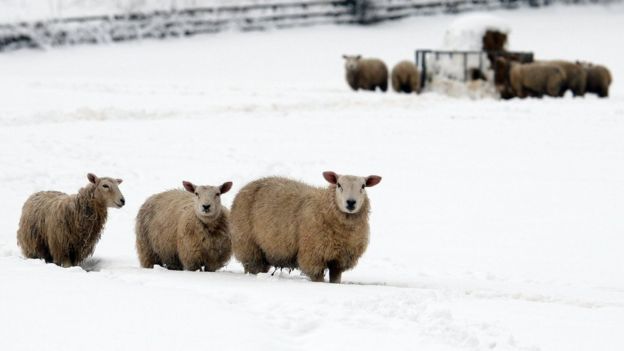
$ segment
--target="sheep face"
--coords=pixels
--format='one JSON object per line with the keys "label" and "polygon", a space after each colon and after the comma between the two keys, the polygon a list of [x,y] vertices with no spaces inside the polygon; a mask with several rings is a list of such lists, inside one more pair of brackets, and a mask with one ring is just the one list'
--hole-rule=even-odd
{"label": "sheep face", "polygon": [[221,213],[221,209],[222,209],[220,196],[230,190],[232,186],[232,182],[227,182],[219,186],[196,186],[190,182],[184,181],[183,184],[184,188],[195,195],[194,202],[194,210],[197,216],[202,220],[207,220],[218,217]]}
{"label": "sheep face", "polygon": [[348,71],[356,71],[358,68],[361,59],[361,55],[356,55],[352,56],[348,55],[343,55],[343,57],[346,61],[345,62],[345,69]]}
{"label": "sheep face", "polygon": [[125,205],[125,199],[120,190],[119,189],[118,185],[122,183],[122,179],[117,179],[106,177],[99,178],[90,172],[87,176],[90,183],[94,184],[95,188],[95,196],[105,201],[107,207],[120,208]]}
{"label": "sheep face", "polygon": [[349,175],[338,175],[333,172],[329,171],[323,173],[324,178],[331,184],[335,184],[335,198],[336,204],[340,211],[349,214],[358,213],[362,207],[367,198],[366,191],[366,187],[371,187],[379,183],[382,180],[380,176],[373,175],[366,177],[361,177]]}

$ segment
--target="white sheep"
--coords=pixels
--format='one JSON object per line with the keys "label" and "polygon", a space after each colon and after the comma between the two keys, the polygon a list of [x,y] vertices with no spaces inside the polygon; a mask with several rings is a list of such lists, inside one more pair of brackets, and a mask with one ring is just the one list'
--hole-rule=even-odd
{"label": "white sheep", "polygon": [[93,253],[96,244],[100,239],[102,230],[106,222],[108,207],[120,208],[124,206],[125,200],[118,187],[122,180],[107,177],[99,178],[90,172],[87,176],[89,184],[79,190],[77,194],[70,195],[56,191],[48,191],[38,192],[30,196],[24,204],[17,234],[17,242],[26,258],[40,258],[64,267],[74,266],[79,264]]}
{"label": "white sheep", "polygon": [[356,91],[359,89],[375,91],[378,86],[384,93],[387,89],[388,83],[388,70],[386,64],[381,60],[373,58],[364,59],[359,55],[352,56],[346,55],[342,55],[345,60],[346,80],[351,88]]}
{"label": "white sheep", "polygon": [[147,199],[140,209],[136,219],[136,246],[142,267],[151,268],[155,265],[160,265],[169,269],[194,271],[201,269],[208,271],[215,271],[221,268],[229,261],[232,251],[227,209],[221,205],[221,195],[229,191],[232,186],[232,182],[227,182],[218,187],[212,186],[197,186],[184,180],[183,185],[185,190],[177,189],[164,192],[154,195]]}
{"label": "white sheep", "polygon": [[369,212],[369,202],[365,188],[374,186],[381,181],[381,177],[377,176],[360,177],[347,175],[340,176],[333,172],[324,172],[323,176],[331,184],[326,188],[318,188],[297,181],[279,177],[264,178],[249,183],[238,193],[233,202],[231,215],[232,235],[234,255],[243,265],[246,272],[254,274],[268,271],[270,266],[288,268],[299,268],[314,281],[323,281],[325,269],[329,269],[330,282],[339,283],[343,271],[353,268],[367,247],[369,234],[368,216]]}

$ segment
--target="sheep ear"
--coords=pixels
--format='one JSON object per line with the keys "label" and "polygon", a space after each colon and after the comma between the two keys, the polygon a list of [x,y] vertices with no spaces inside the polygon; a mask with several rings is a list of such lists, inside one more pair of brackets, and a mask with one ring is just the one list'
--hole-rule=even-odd
{"label": "sheep ear", "polygon": [[335,184],[337,183],[337,179],[338,177],[336,173],[331,171],[325,171],[327,172],[323,172],[323,176],[327,182],[328,182],[331,184]]}
{"label": "sheep ear", "polygon": [[342,57],[344,59],[348,59],[348,56],[345,54],[343,54]]}
{"label": "sheep ear", "polygon": [[89,181],[90,182],[94,184],[96,184],[96,183],[98,179],[99,178],[92,173],[88,173],[87,177]]}
{"label": "sheep ear", "polygon": [[230,181],[223,183],[220,187],[220,193],[223,194],[228,192],[232,187],[233,183]]}
{"label": "sheep ear", "polygon": [[195,191],[195,184],[194,186],[191,182],[185,181],[182,182],[185,189],[186,190],[189,192],[194,193]]}
{"label": "sheep ear", "polygon": [[356,55],[355,59],[357,60],[361,59],[362,56],[360,55]]}
{"label": "sheep ear", "polygon": [[117,180],[116,178],[116,182],[119,184],[120,184],[124,181],[123,180],[118,178]]}
{"label": "sheep ear", "polygon": [[367,187],[371,187],[376,185],[379,184],[382,178],[382,177],[375,175],[371,175],[366,178],[366,185]]}

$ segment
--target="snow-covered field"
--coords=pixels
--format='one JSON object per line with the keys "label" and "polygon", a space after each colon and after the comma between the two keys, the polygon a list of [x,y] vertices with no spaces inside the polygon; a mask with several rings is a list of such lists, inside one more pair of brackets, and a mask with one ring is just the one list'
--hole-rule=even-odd
{"label": "snow-covered field", "polygon": [[[344,81],[341,53],[356,53],[383,58],[389,64],[412,57],[414,48],[439,47],[452,16],[421,17],[370,27],[323,27],[251,33],[230,32],[174,41],[147,41],[104,46],[85,46],[44,51],[23,51],[0,55],[0,177],[2,186],[0,208],[0,350],[144,350],[239,350],[243,349],[274,350],[624,350],[624,110],[624,48],[619,44],[624,27],[624,5],[607,7],[568,7],[496,12],[512,28],[510,49],[535,51],[537,58],[583,59],[609,65],[614,78],[610,98],[553,99],[510,101],[460,99],[429,93],[418,96],[350,91]],[[247,182],[261,176],[279,174],[322,185],[324,169],[361,175],[381,174],[384,181],[368,192],[372,202],[370,247],[357,267],[343,276],[345,285],[313,284],[296,272],[248,277],[234,260],[221,272],[210,273],[139,269],[134,249],[134,218],[141,203],[152,193],[179,186],[182,179],[211,184],[234,180],[234,193]],[[31,192],[51,189],[73,192],[86,183],[86,172],[120,177],[128,206],[110,212],[109,221],[93,258],[81,268],[65,269],[22,258],[14,240],[21,206]],[[229,206],[234,194],[226,194],[223,199]]]}

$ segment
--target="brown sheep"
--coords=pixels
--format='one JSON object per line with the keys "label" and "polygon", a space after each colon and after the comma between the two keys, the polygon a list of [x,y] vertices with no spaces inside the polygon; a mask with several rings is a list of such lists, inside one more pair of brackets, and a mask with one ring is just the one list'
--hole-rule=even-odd
{"label": "brown sheep", "polygon": [[399,92],[412,93],[412,92],[419,93],[421,87],[420,78],[420,74],[415,64],[410,61],[402,61],[395,65],[392,70],[391,75],[392,85],[395,92]]}
{"label": "brown sheep", "polygon": [[529,63],[533,62],[533,55],[515,54],[507,52],[500,52],[493,55],[496,59],[493,67],[494,73],[494,82],[497,89],[503,99],[510,99],[514,97],[509,80],[510,63],[513,61],[521,63]]}
{"label": "brown sheep", "polygon": [[17,234],[17,240],[24,256],[28,258],[40,258],[64,267],[76,266],[93,253],[106,221],[108,207],[120,208],[124,206],[125,200],[118,187],[122,180],[111,178],[99,178],[90,172],[87,177],[90,183],[79,190],[77,194],[70,195],[56,191],[48,191],[38,192],[30,196],[24,204]]}
{"label": "brown sheep", "polygon": [[220,196],[230,190],[233,182],[227,182],[218,187],[210,186],[197,186],[184,180],[183,185],[185,190],[177,189],[164,192],[151,196],[141,207],[136,219],[136,247],[142,267],[151,268],[155,265],[160,265],[170,269],[195,271],[201,269],[208,271],[215,271],[223,267],[229,261],[232,251],[227,209],[221,205]]}
{"label": "brown sheep", "polygon": [[564,71],[560,66],[548,63],[540,62],[526,63],[524,64],[507,60],[503,58],[498,58],[497,63],[505,78],[503,84],[497,84],[497,88],[503,98],[516,97],[524,98],[528,96],[539,97],[546,95],[557,97],[562,96],[565,91],[566,76]]}
{"label": "brown sheep", "polygon": [[552,61],[538,61],[542,62],[554,64],[560,66],[564,71],[566,75],[566,81],[565,88],[571,90],[574,96],[584,96],[586,89],[587,73],[585,69],[578,63],[561,60],[554,60]]}
{"label": "brown sheep", "polygon": [[346,80],[351,88],[356,91],[359,89],[375,91],[378,86],[384,93],[387,89],[388,83],[388,69],[384,62],[378,59],[371,58],[369,59],[362,59],[361,55],[352,56],[343,55],[344,60],[345,58]]}
{"label": "brown sheep", "polygon": [[610,71],[604,66],[600,65],[596,65],[585,63],[581,65],[587,73],[586,87],[586,91],[590,93],[594,93],[603,98],[609,96],[609,87],[612,81],[612,77]]}
{"label": "brown sheep", "polygon": [[329,269],[330,282],[339,284],[343,271],[353,268],[367,247],[369,234],[369,201],[364,188],[374,186],[382,180],[380,176],[361,177],[345,175],[340,176],[332,172],[324,172],[323,176],[331,184],[326,188],[317,188],[297,181],[279,177],[263,178],[250,183],[239,192],[233,202],[231,217],[233,248],[235,257],[243,264],[245,272],[255,274],[268,271],[270,266],[285,268],[298,268],[313,281],[318,282],[323,281],[325,269]]}

